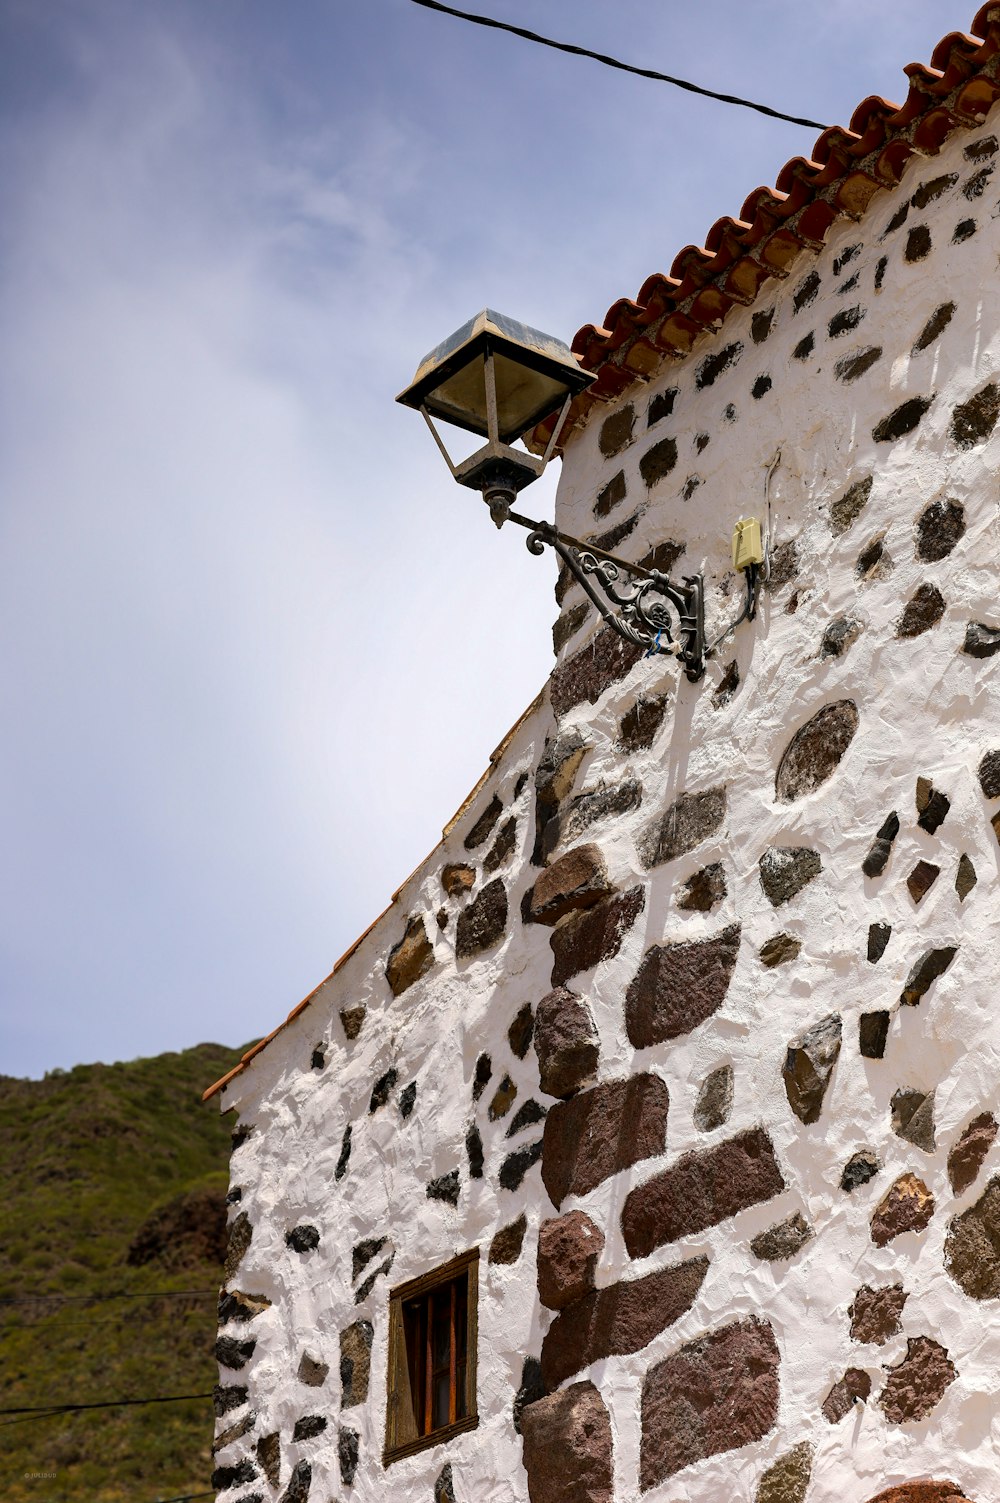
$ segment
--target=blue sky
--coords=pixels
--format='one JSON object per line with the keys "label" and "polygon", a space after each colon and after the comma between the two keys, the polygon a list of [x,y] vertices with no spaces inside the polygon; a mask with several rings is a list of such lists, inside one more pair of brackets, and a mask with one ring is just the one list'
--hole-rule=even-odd
{"label": "blue sky", "polygon": [[[0,1072],[29,1076],[84,1060],[128,1058],[212,1039],[237,1045],[268,1030],[317,982],[424,855],[550,669],[553,573],[452,483],[417,416],[393,404],[424,352],[486,303],[566,339],[657,270],[815,139],[814,134],[436,15],[405,0],[143,0],[0,0],[0,676]],[[904,97],[903,64],[926,59],[944,31],[969,27],[975,9],[941,0],[707,0],[491,0],[473,9],[816,119],[843,122],[869,92]],[[535,512],[551,511],[552,473],[531,495]]]}

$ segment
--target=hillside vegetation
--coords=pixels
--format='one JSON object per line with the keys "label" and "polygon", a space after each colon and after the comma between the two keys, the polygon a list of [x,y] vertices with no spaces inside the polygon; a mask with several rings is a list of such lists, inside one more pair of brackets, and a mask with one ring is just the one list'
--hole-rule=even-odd
{"label": "hillside vegetation", "polygon": [[[202,1089],[232,1066],[239,1052],[205,1043],[189,1050],[121,1064],[81,1066],[34,1081],[0,1077],[0,1409],[209,1393],[218,1377],[214,1358],[215,1310],[224,1250],[229,1131],[215,1104],[201,1104]],[[5,1429],[0,1455],[0,1495],[6,1503],[147,1503],[210,1492],[213,1415],[210,1397],[185,1402],[94,1410],[72,1415],[0,1416]]]}

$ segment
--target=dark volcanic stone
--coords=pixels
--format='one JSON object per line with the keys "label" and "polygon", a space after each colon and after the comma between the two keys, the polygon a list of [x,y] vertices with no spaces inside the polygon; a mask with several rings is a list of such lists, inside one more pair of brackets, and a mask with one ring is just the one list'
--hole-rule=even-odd
{"label": "dark volcanic stone", "polygon": [[772,380],[769,375],[761,374],[755,381],[751,389],[752,398],[759,400],[772,388]]}
{"label": "dark volcanic stone", "polygon": [[639,696],[631,709],[623,715],[620,725],[618,744],[624,752],[634,752],[651,746],[662,723],[670,700],[668,692],[656,695]]}
{"label": "dark volcanic stone", "polygon": [[311,1068],[318,1070],[324,1068],[326,1061],[325,1047],[321,1044],[317,1044],[312,1052],[311,1059]]}
{"label": "dark volcanic stone", "polygon": [[234,1219],[230,1227],[223,1275],[226,1280],[232,1278],[250,1245],[252,1237],[252,1226],[246,1213],[241,1210]]}
{"label": "dark volcanic stone", "polygon": [[347,1170],[350,1158],[352,1138],[352,1127],[349,1123],[345,1128],[343,1136],[340,1154],[334,1171],[337,1182],[343,1178]]}
{"label": "dark volcanic stone", "polygon": [[811,331],[801,339],[796,345],[793,350],[793,358],[801,360],[807,359],[812,353],[815,347],[815,334]]}
{"label": "dark volcanic stone", "polygon": [[895,1091],[891,1099],[892,1128],[898,1136],[927,1152],[933,1152],[936,1147],[933,1110],[934,1106],[934,1094],[912,1089]]}
{"label": "dark volcanic stone", "polygon": [[370,1377],[370,1357],[373,1340],[373,1324],[366,1320],[358,1320],[340,1332],[340,1375],[342,1386],[342,1408],[350,1407],[367,1401]]}
{"label": "dark volcanic stone", "polygon": [[559,616],[552,626],[553,653],[559,654],[568,641],[576,634],[590,615],[591,609],[589,601],[581,601]]}
{"label": "dark volcanic stone", "polygon": [[216,1385],[213,1390],[213,1407],[215,1416],[220,1418],[247,1402],[248,1392],[246,1386],[232,1385]]}
{"label": "dark volcanic stone", "polygon": [[891,936],[891,925],[875,922],[869,926],[867,950],[867,958],[870,963],[875,964],[882,958]]}
{"label": "dark volcanic stone", "polygon": [[651,488],[672,472],[676,465],[678,457],[678,447],[675,439],[667,436],[652,446],[640,459],[639,468],[643,480],[647,488]]}
{"label": "dark volcanic stone", "polygon": [[636,886],[622,894],[609,897],[589,909],[570,914],[561,920],[553,931],[550,941],[554,959],[551,979],[553,986],[561,985],[575,975],[617,954],[626,934],[644,908],[646,895],[644,886]]}
{"label": "dark volcanic stone", "polygon": [[537,1357],[529,1356],[523,1359],[522,1367],[521,1382],[513,1403],[512,1410],[513,1428],[518,1435],[522,1434],[522,1418],[525,1408],[546,1396],[541,1376],[541,1364]]}
{"label": "dark volcanic stone", "polygon": [[490,1120],[494,1122],[500,1120],[509,1112],[517,1095],[517,1088],[510,1075],[505,1073],[499,1084],[489,1105],[488,1112]]}
{"label": "dark volcanic stone", "polygon": [[502,801],[495,795],[473,825],[463,842],[465,849],[470,851],[476,849],[485,842],[499,819],[503,809]]}
{"label": "dark volcanic stone", "polygon": [[990,436],[1000,415],[1000,384],[990,383],[966,402],[957,406],[952,414],[951,435],[957,447],[967,450],[984,441]]}
{"label": "dark volcanic stone", "polygon": [[972,175],[962,186],[962,193],[970,202],[982,195],[989,180],[993,173],[995,164],[989,164]]}
{"label": "dark volcanic stone", "polygon": [[345,1487],[351,1487],[356,1473],[359,1459],[359,1436],[357,1432],[350,1428],[341,1425],[338,1436],[338,1457],[341,1480]]}
{"label": "dark volcanic stone", "polygon": [[835,1064],[840,1052],[842,1037],[842,1023],[839,1015],[833,1014],[822,1020],[790,1042],[782,1072],[783,1081],[790,1106],[797,1117],[806,1125],[815,1123],[819,1118]]}
{"label": "dark volcanic stone", "polygon": [[964,219],[957,224],[953,232],[952,239],[953,243],[962,243],[976,233],[977,227],[975,219]]}
{"label": "dark volcanic stone", "polygon": [[227,1490],[256,1479],[258,1475],[258,1468],[249,1458],[246,1458],[234,1465],[216,1467],[211,1476],[211,1487],[218,1491]]}
{"label": "dark volcanic stone", "polygon": [[951,320],[956,310],[955,302],[947,302],[938,306],[930,316],[917,338],[912,347],[911,355],[915,356],[922,352],[938,338]]}
{"label": "dark volcanic stone", "polygon": [[358,1037],[364,1022],[367,1010],[365,1006],[361,1005],[356,1007],[345,1009],[340,1012],[340,1019],[346,1038],[352,1041]]}
{"label": "dark volcanic stone", "polygon": [[695,794],[683,794],[661,815],[657,817],[638,840],[639,857],[646,870],[688,853],[705,840],[719,831],[726,816],[726,790],[721,786]]}
{"label": "dark volcanic stone", "polygon": [[521,1059],[525,1058],[532,1041],[534,1026],[534,1014],[530,1003],[524,1003],[515,1016],[508,1030],[508,1042],[512,1051],[516,1058]]}
{"label": "dark volcanic stone", "polygon": [[639,1351],[690,1308],[698,1294],[709,1266],[708,1257],[699,1257],[676,1266],[590,1292],[557,1315],[544,1338],[541,1357],[543,1381],[551,1390],[588,1365],[610,1356],[623,1356]]}
{"label": "dark volcanic stone", "polygon": [[887,579],[891,574],[894,567],[893,561],[885,546],[885,532],[876,535],[859,554],[855,567],[855,575],[864,582]]}
{"label": "dark volcanic stone", "polygon": [[908,216],[910,205],[908,200],[899,207],[890,219],[880,238],[884,238],[889,234],[900,228]]}
{"label": "dark volcanic stone", "polygon": [[877,262],[873,280],[873,284],[876,292],[881,290],[888,265],[888,257],[882,255]]}
{"label": "dark volcanic stone", "polygon": [[865,876],[871,878],[881,875],[887,864],[893,843],[898,833],[900,826],[899,817],[894,810],[886,819],[878,831],[871,847],[862,864],[862,870]]}
{"label": "dark volcanic stone", "polygon": [[352,1281],[357,1280],[358,1276],[372,1260],[386,1245],[388,1239],[384,1236],[361,1239],[352,1250]]}
{"label": "dark volcanic stone", "polygon": [[616,891],[609,879],[601,850],[596,844],[585,844],[567,852],[541,873],[534,885],[530,907],[530,917],[533,922],[552,926],[561,918],[572,911],[591,907]]}
{"label": "dark volcanic stone", "polygon": [[678,394],[678,388],[669,388],[652,396],[647,412],[647,427],[650,427],[664,418],[672,414],[676,398]]}
{"label": "dark volcanic stone", "polygon": [[859,1051],[863,1058],[884,1059],[890,1019],[890,1013],[886,1010],[876,1010],[859,1015]]}
{"label": "dark volcanic stone", "polygon": [[806,276],[793,295],[793,313],[797,314],[804,307],[813,302],[818,292],[821,282],[819,274],[814,270]]}
{"label": "dark volcanic stone", "polygon": [[967,853],[962,853],[958,865],[955,882],[955,889],[962,903],[976,885],[978,880],[973,863]]}
{"label": "dark volcanic stone", "polygon": [[693,874],[679,890],[675,901],[677,908],[686,911],[710,912],[727,896],[727,887],[724,869],[721,863],[712,863]]}
{"label": "dark volcanic stone", "polygon": [[914,208],[922,211],[929,203],[933,202],[957,182],[958,178],[957,173],[949,173],[935,178],[919,186],[912,196],[911,201]]}
{"label": "dark volcanic stone", "polygon": [[829,624],[824,632],[820,647],[820,659],[841,657],[845,654],[861,634],[863,629],[861,623],[849,617],[839,617]]}
{"label": "dark volcanic stone", "polygon": [[222,1336],[216,1340],[214,1351],[215,1358],[220,1365],[235,1370],[243,1369],[255,1350],[256,1342],[253,1338],[242,1340],[232,1337]]}
{"label": "dark volcanic stone", "polygon": [[990,799],[1000,797],[1000,750],[994,750],[987,753],[980,762],[977,773],[981,788],[984,796]]}
{"label": "dark volcanic stone", "polygon": [[669,1097],[666,1085],[658,1074],[637,1074],[628,1079],[603,1083],[551,1108],[546,1120],[542,1177],[547,1192],[557,1209],[569,1194],[583,1196],[613,1174],[664,1151]]}
{"label": "dark volcanic stone", "polygon": [[776,546],[772,554],[770,571],[767,586],[769,592],[775,592],[796,577],[799,565],[798,550],[795,539],[788,539]]}
{"label": "dark volcanic stone", "polygon": [[453,1206],[457,1206],[460,1192],[459,1170],[455,1169],[431,1180],[426,1187],[426,1194],[428,1198],[442,1201]]}
{"label": "dark volcanic stone", "polygon": [[505,1136],[510,1138],[516,1135],[527,1127],[544,1120],[547,1114],[547,1108],[543,1106],[532,1098],[528,1098],[520,1107],[512,1119],[507,1129]]}
{"label": "dark volcanic stone", "polygon": [[773,1333],[768,1323],[752,1318],[727,1325],[689,1344],[650,1369],[643,1382],[641,1408],[640,1487],[645,1491],[701,1459],[759,1441],[773,1429],[778,1417],[780,1357]]}
{"label": "dark volcanic stone", "polygon": [[967,160],[971,161],[987,159],[996,155],[1000,148],[996,136],[989,136],[973,142],[964,148],[963,154]]}
{"label": "dark volcanic stone", "polygon": [[786,1261],[800,1251],[814,1237],[814,1231],[800,1212],[796,1212],[758,1234],[751,1240],[750,1247],[755,1256],[763,1261]]}
{"label": "dark volcanic stone", "polygon": [[897,1179],[877,1207],[871,1222],[871,1237],[879,1248],[903,1233],[923,1231],[932,1219],[935,1208],[934,1198],[926,1185],[914,1174],[907,1173]]}
{"label": "dark volcanic stone", "polygon": [[834,773],[857,731],[859,718],[854,700],[846,699],[828,704],[815,714],[795,733],[781,757],[776,776],[775,789],[778,802],[791,802],[815,790]]}
{"label": "dark volcanic stone", "polygon": [[957,952],[957,946],[947,946],[927,951],[913,967],[908,976],[899,1000],[902,1004],[912,1006],[917,1005],[935,980],[947,971]]}
{"label": "dark volcanic stone", "polygon": [[725,370],[735,366],[743,352],[743,346],[741,342],[736,341],[708,356],[702,361],[696,373],[696,386],[700,390],[711,386]]}
{"label": "dark volcanic stone", "polygon": [[259,1438],[256,1448],[258,1461],[269,1483],[274,1489],[280,1485],[281,1440],[280,1433],[274,1432]]}
{"label": "dark volcanic stone", "polygon": [[786,933],[779,933],[764,943],[759,952],[761,963],[767,968],[775,968],[796,959],[802,948],[801,941]]}
{"label": "dark volcanic stone", "polygon": [[934,835],[947,816],[950,808],[950,800],[946,794],[936,789],[928,779],[918,776],[916,787],[916,806],[919,818],[917,822],[920,828]]}
{"label": "dark volcanic stone", "polygon": [[973,1205],[950,1222],[945,1243],[944,1256],[946,1270],[968,1297],[975,1300],[1000,1298],[1000,1176],[989,1181],[983,1194]]}
{"label": "dark volcanic stone", "polygon": [[271,1301],[265,1295],[252,1295],[239,1290],[230,1290],[222,1289],[219,1295],[217,1309],[218,1322],[221,1326],[231,1320],[243,1323],[247,1322],[271,1307]]}
{"label": "dark volcanic stone", "polygon": [[879,1160],[871,1150],[860,1150],[851,1156],[844,1168],[840,1181],[841,1190],[850,1193],[867,1183],[877,1175],[881,1167]]}
{"label": "dark volcanic stone", "polygon": [[498,1177],[501,1187],[511,1191],[518,1189],[529,1171],[542,1156],[543,1148],[543,1140],[539,1139],[518,1149],[507,1156],[501,1165]]}
{"label": "dark volcanic stone", "polygon": [[550,679],[550,698],[554,713],[559,717],[581,702],[595,704],[608,687],[625,676],[644,654],[644,648],[622,640],[609,625],[600,629],[581,650],[555,669]]}
{"label": "dark volcanic stone", "polygon": [[472,1093],[473,1101],[478,1101],[486,1087],[492,1077],[492,1062],[488,1053],[481,1053],[477,1059],[473,1080]]}
{"label": "dark volcanic stone", "polygon": [[360,1305],[366,1300],[380,1277],[388,1274],[394,1262],[395,1253],[391,1252],[388,1258],[377,1267],[361,1284],[355,1292],[354,1301],[355,1305]]}
{"label": "dark volcanic stone", "polygon": [[626,498],[627,490],[624,472],[619,471],[605,484],[599,493],[593,509],[595,517],[602,519],[608,516],[612,510]]}
{"label": "dark volcanic stone", "polygon": [[605,1244],[604,1235],[594,1221],[583,1211],[575,1210],[543,1222],[539,1229],[537,1259],[537,1285],[541,1303],[551,1310],[559,1310],[589,1294],[594,1289],[596,1264]]}
{"label": "dark volcanic stone", "polygon": [[900,1332],[900,1315],[908,1297],[907,1293],[900,1284],[875,1287],[864,1285],[859,1289],[849,1310],[851,1321],[850,1333],[853,1340],[866,1344],[882,1344]]}
{"label": "dark volcanic stone", "polygon": [[386,1105],[398,1080],[398,1073],[395,1068],[389,1068],[376,1082],[372,1091],[369,1106],[369,1114],[373,1114]]}
{"label": "dark volcanic stone", "polygon": [[516,844],[516,821],[512,816],[501,826],[496,839],[483,861],[483,872],[487,875],[493,872],[508,860],[513,852]]}
{"label": "dark volcanic stone", "polygon": [[896,638],[901,639],[911,639],[924,633],[939,622],[945,610],[945,601],[939,590],[932,584],[926,583],[921,585],[906,604],[896,626]]}
{"label": "dark volcanic stone", "polygon": [[914,263],[925,258],[931,251],[931,238],[930,231],[927,225],[922,224],[913,227],[909,230],[904,251],[904,259],[909,263]]}
{"label": "dark volcanic stone", "polygon": [[561,986],[548,993],[538,1004],[534,1032],[534,1045],[539,1067],[540,1087],[547,1095],[567,1098],[595,1080],[599,1057],[598,1036],[589,1007],[579,996]]}
{"label": "dark volcanic stone", "polygon": [[875,442],[892,442],[912,432],[919,424],[921,420],[932,404],[934,397],[913,397],[896,408],[873,429],[872,437]]}
{"label": "dark volcanic stone", "polygon": [[771,330],[775,309],[757,311],[753,314],[751,322],[751,338],[755,344],[761,344],[766,340]]}
{"label": "dark volcanic stone", "polygon": [[735,923],[713,939],[652,946],[645,954],[638,970],[625,995],[625,1020],[629,1039],[635,1048],[644,1048],[689,1033],[717,1011],[726,996],[738,956],[741,928]]}
{"label": "dark volcanic stone", "polygon": [[320,1235],[317,1228],[309,1224],[301,1224],[288,1231],[285,1235],[285,1242],[294,1252],[303,1253],[313,1250],[319,1245]]}
{"label": "dark volcanic stone", "polygon": [[451,1463],[446,1463],[434,1483],[433,1503],[456,1503],[456,1496],[454,1490],[453,1470]]}
{"label": "dark volcanic stone", "polygon": [[428,971],[434,963],[434,953],[426,932],[423,919],[419,917],[412,917],[408,920],[402,940],[390,950],[385,973],[394,997],[398,997]]}
{"label": "dark volcanic stone", "polygon": [[417,1092],[417,1083],[415,1079],[407,1085],[399,1094],[398,1105],[401,1118],[405,1120],[409,1118],[414,1108]]}
{"label": "dark volcanic stone", "polygon": [[453,897],[462,896],[474,886],[476,874],[474,868],[464,863],[451,863],[445,865],[441,874],[442,885],[447,895]]}
{"label": "dark volcanic stone", "polygon": [[830,509],[829,521],[832,532],[836,535],[842,534],[851,526],[868,502],[873,484],[873,476],[869,475],[851,485],[847,491],[833,503]]}
{"label": "dark volcanic stone", "polygon": [[852,331],[857,327],[865,316],[866,310],[858,305],[841,310],[829,320],[828,333],[831,338],[835,338]]}
{"label": "dark volcanic stone", "polygon": [[853,1408],[856,1402],[867,1400],[871,1392],[871,1378],[865,1371],[855,1368],[848,1368],[843,1377],[832,1386],[822,1403],[821,1410],[825,1419],[831,1424],[839,1423]]}
{"label": "dark volcanic stone", "polygon": [[724,672],[712,694],[713,705],[717,709],[721,708],[730,702],[739,687],[740,681],[740,675],[737,660],[733,659]]}
{"label": "dark volcanic stone", "polygon": [[822,871],[820,856],[816,851],[802,847],[771,847],[763,853],[759,860],[759,867],[761,887],[772,906],[777,907],[790,900]]}
{"label": "dark volcanic stone", "polygon": [[[312,1474],[311,1464],[307,1461],[301,1459],[293,1469],[287,1487],[278,1503],[306,1503],[310,1490]],[[355,1466],[357,1455],[357,1439],[355,1435]],[[343,1457],[341,1457],[341,1473],[344,1478],[343,1465]],[[355,1432],[346,1432],[352,1436]],[[353,1470],[350,1478],[353,1480]]]}
{"label": "dark volcanic stone", "polygon": [[928,1336],[908,1338],[906,1355],[899,1364],[890,1370],[888,1379],[879,1398],[879,1405],[891,1423],[903,1424],[923,1419],[934,1409],[958,1374],[945,1348]]}
{"label": "dark volcanic stone", "polygon": [[318,1387],[323,1385],[329,1373],[329,1365],[312,1357],[307,1353],[303,1353],[297,1371],[297,1380],[307,1386]]}
{"label": "dark volcanic stone", "polygon": [[519,1414],[523,1439],[523,1457],[531,1503],[614,1503],[613,1442],[610,1418],[598,1389],[589,1381],[576,1383],[563,1390],[526,1405]]}
{"label": "dark volcanic stone", "polygon": [[636,416],[634,406],[629,402],[606,418],[601,428],[598,441],[602,455],[606,458],[612,457],[623,449],[632,439]]}
{"label": "dark volcanic stone", "polygon": [[725,1124],[731,1114],[734,1092],[734,1074],[732,1065],[727,1063],[716,1068],[703,1081],[697,1097],[693,1113],[694,1126],[700,1131],[712,1131]]}
{"label": "dark volcanic stone", "polygon": [[914,903],[918,904],[928,892],[940,873],[940,868],[932,863],[922,860],[917,863],[907,879],[907,887]]}
{"label": "dark volcanic stone", "polygon": [[863,375],[883,356],[883,346],[872,346],[837,361],[834,367],[835,378],[849,384]]}
{"label": "dark volcanic stone", "polygon": [[619,784],[610,786],[602,784],[595,789],[586,791],[574,797],[558,821],[558,837],[560,841],[566,842],[577,838],[594,823],[624,814],[639,806],[642,800],[642,784],[635,778],[627,778]]}
{"label": "dark volcanic stone", "polygon": [[812,1473],[813,1447],[810,1442],[802,1442],[792,1448],[763,1472],[755,1493],[754,1503],[805,1503]]}
{"label": "dark volcanic stone", "polygon": [[484,1149],[481,1135],[477,1125],[473,1123],[468,1126],[465,1137],[465,1145],[469,1168],[470,1179],[479,1179],[483,1178],[484,1158]]}
{"label": "dark volcanic stone", "polygon": [[716,1225],[749,1207],[771,1199],[786,1187],[768,1134],[761,1128],[752,1128],[711,1148],[685,1153],[673,1166],[633,1189],[626,1198],[622,1214],[622,1227],[627,1251],[631,1257],[649,1256],[656,1248]]}
{"label": "dark volcanic stone", "polygon": [[973,1184],[997,1135],[998,1122],[991,1112],[984,1112],[970,1121],[949,1153],[947,1163],[948,1175],[953,1193],[959,1195]]}
{"label": "dark volcanic stone", "polygon": [[328,1423],[327,1419],[320,1415],[307,1415],[299,1418],[295,1423],[292,1436],[293,1442],[311,1439],[325,1431]]}
{"label": "dark volcanic stone", "polygon": [[526,1215],[522,1213],[516,1220],[501,1228],[492,1238],[487,1259],[490,1264],[509,1265],[516,1263],[520,1256],[527,1227]]}
{"label": "dark volcanic stone", "polygon": [[979,659],[988,658],[1000,651],[1000,630],[989,627],[981,623],[969,622],[966,629],[966,634],[962,650],[965,654]]}
{"label": "dark volcanic stone", "polygon": [[477,897],[459,916],[456,929],[456,955],[461,958],[471,956],[496,946],[503,936],[507,924],[508,910],[507,896],[502,879],[496,878],[483,888]]}

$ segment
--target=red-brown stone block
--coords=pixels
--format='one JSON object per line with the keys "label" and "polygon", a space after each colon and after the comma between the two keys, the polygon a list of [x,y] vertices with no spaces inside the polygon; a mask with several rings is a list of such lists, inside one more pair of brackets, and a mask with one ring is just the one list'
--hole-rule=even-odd
{"label": "red-brown stone block", "polygon": [[900,1424],[923,1419],[934,1409],[958,1374],[945,1348],[927,1335],[908,1339],[906,1356],[892,1369],[879,1399],[879,1403],[889,1421]]}
{"label": "red-brown stone block", "polygon": [[606,898],[588,909],[567,914],[553,930],[550,942],[554,958],[551,984],[558,987],[575,975],[618,953],[625,936],[645,906],[645,887],[636,886],[621,894]]}
{"label": "red-brown stone block", "polygon": [[543,1222],[539,1230],[537,1258],[537,1282],[540,1300],[548,1309],[559,1310],[593,1291],[596,1265],[605,1243],[604,1235],[594,1221],[582,1211],[575,1210]]}
{"label": "red-brown stone block", "polygon": [[714,1147],[685,1154],[672,1167],[632,1190],[625,1200],[621,1221],[626,1245],[630,1257],[645,1257],[658,1247],[714,1225],[780,1193],[786,1187],[768,1134],[760,1127],[743,1132]]}
{"label": "red-brown stone block", "polygon": [[599,1042],[597,1032],[589,1006],[581,997],[564,987],[557,987],[545,995],[538,1003],[534,1023],[533,1041],[539,1068],[539,1081],[542,1092],[565,1099],[595,1081],[599,1059]]}
{"label": "red-brown stone block", "polygon": [[568,1195],[585,1195],[610,1176],[644,1159],[664,1153],[669,1091],[661,1077],[646,1073],[628,1079],[601,1084],[553,1107],[547,1116],[543,1142],[542,1177],[547,1191],[557,1209]]}
{"label": "red-brown stone block", "polygon": [[531,898],[530,917],[533,922],[553,926],[560,918],[574,910],[590,908],[603,898],[612,895],[615,889],[609,880],[603,856],[598,846],[592,843],[579,846],[567,852],[543,871],[535,882]]}
{"label": "red-brown stone block", "polygon": [[877,1207],[871,1222],[872,1239],[880,1248],[904,1232],[924,1230],[932,1218],[935,1210],[934,1197],[926,1185],[914,1174],[908,1173],[896,1180]]}
{"label": "red-brown stone block", "polygon": [[691,1343],[649,1370],[643,1383],[641,1407],[640,1486],[644,1492],[699,1460],[761,1440],[773,1429],[777,1419],[779,1395],[779,1351],[770,1325],[753,1317],[722,1328]]}
{"label": "red-brown stone block", "polygon": [[529,1503],[613,1503],[613,1442],[609,1414],[597,1389],[591,1382],[580,1382],[525,1407],[521,1414],[524,1465],[527,1472]]}
{"label": "red-brown stone block", "polygon": [[973,1119],[966,1127],[948,1155],[947,1166],[951,1188],[956,1195],[963,1193],[974,1182],[997,1135],[998,1122],[991,1112],[984,1112]]}
{"label": "red-brown stone block", "polygon": [[717,1011],[726,996],[738,954],[741,928],[734,923],[713,939],[653,946],[646,952],[636,975],[626,991],[625,1016],[629,1040],[637,1048],[648,1047],[689,1033]]}

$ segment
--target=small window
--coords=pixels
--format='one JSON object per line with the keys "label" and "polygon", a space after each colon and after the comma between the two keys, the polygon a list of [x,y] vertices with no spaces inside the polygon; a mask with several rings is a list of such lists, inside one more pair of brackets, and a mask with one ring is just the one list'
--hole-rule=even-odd
{"label": "small window", "polygon": [[478,1248],[429,1273],[396,1288],[390,1294],[388,1385],[384,1465],[477,1426],[476,1379]]}

